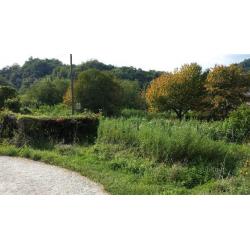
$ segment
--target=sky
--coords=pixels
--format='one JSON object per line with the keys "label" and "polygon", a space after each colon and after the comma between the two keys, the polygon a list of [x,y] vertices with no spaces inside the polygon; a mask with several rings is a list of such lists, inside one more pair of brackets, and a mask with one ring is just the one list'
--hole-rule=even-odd
{"label": "sky", "polygon": [[23,64],[29,57],[50,58],[57,58],[65,63],[69,63],[69,54],[73,53],[73,62],[77,64],[90,59],[97,59],[105,63],[120,66],[133,66],[147,70],[151,69],[168,71],[180,66],[185,63],[198,62],[204,67],[212,67],[215,63],[224,64],[250,57],[249,7],[248,0],[227,1],[219,0],[79,0],[11,0],[5,1],[1,0],[1,6],[0,21],[1,25],[0,54],[0,68],[15,63]]}

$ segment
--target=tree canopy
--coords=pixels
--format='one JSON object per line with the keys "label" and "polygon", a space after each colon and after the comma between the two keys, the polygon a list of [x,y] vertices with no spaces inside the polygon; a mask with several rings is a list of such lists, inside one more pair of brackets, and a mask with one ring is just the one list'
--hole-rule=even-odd
{"label": "tree canopy", "polygon": [[[33,58],[31,57],[25,62],[23,66],[20,66],[16,64],[9,66],[0,69],[0,75],[10,82],[14,86],[18,89],[26,89],[33,85],[36,81],[46,76],[50,76],[54,78],[69,79],[70,75],[70,66],[63,63],[56,59],[45,59]],[[116,77],[124,80],[128,80],[137,81],[142,89],[145,89],[148,85],[155,77],[159,76],[161,72],[157,71],[145,71],[141,69],[137,69],[133,67],[117,67],[113,65],[107,64],[102,63],[97,60],[92,60],[85,62],[78,65],[73,65],[73,71],[75,79],[83,71],[90,69],[94,69],[106,72],[110,72]]]}
{"label": "tree canopy", "polygon": [[3,108],[6,100],[14,98],[17,96],[17,92],[14,88],[7,86],[0,86],[0,108]]}
{"label": "tree canopy", "polygon": [[11,86],[10,82],[4,77],[0,75],[0,86]]}
{"label": "tree canopy", "polygon": [[137,81],[133,81],[116,79],[117,83],[118,82],[122,89],[122,106],[123,108],[136,109],[144,109],[146,106],[146,102],[145,104],[144,98],[142,94],[143,93]]}
{"label": "tree canopy", "polygon": [[241,66],[243,70],[246,71],[250,71],[250,59],[246,59],[240,63],[239,64],[240,68]]}
{"label": "tree canopy", "polygon": [[[108,115],[112,115],[116,113],[119,109],[121,105],[122,99],[122,90],[120,86],[114,79],[110,74],[104,73],[95,69],[90,69],[79,74],[78,78],[75,84],[75,96],[76,102],[80,102],[82,110],[87,109],[94,112],[98,112],[100,110]],[[71,101],[70,89],[69,88],[65,96],[64,101],[68,105]]]}
{"label": "tree canopy", "polygon": [[22,67],[16,64],[15,64],[11,66],[4,67],[4,68],[0,70],[0,76],[1,76],[8,80],[14,87],[18,89],[23,88],[27,88],[34,84],[36,81],[46,76],[51,75],[54,69],[63,65],[59,60],[55,59],[46,59],[32,58],[32,57],[27,60]]}
{"label": "tree canopy", "polygon": [[63,97],[69,85],[69,81],[58,79],[52,80],[49,78],[45,78],[36,82],[25,94],[24,99],[23,101],[27,103],[30,102],[35,102],[39,105],[53,105],[64,102],[63,101]]}
{"label": "tree canopy", "polygon": [[202,67],[195,63],[183,65],[180,69],[175,70],[174,72],[163,74],[159,77],[153,80],[151,84],[148,88],[146,92],[146,99],[150,109],[162,111],[168,111],[170,110],[176,113],[177,116],[180,120],[190,110],[196,109],[201,101],[201,97],[203,93],[203,89],[204,77],[202,73]]}
{"label": "tree canopy", "polygon": [[243,69],[235,65],[225,66],[221,65],[217,65],[213,69],[212,68],[208,74],[205,86],[207,94],[207,98],[205,99],[206,105],[210,112],[213,118],[225,118],[231,110],[235,109],[241,104],[246,101],[246,93],[249,89],[250,85],[250,80],[249,76],[244,73]]}
{"label": "tree canopy", "polygon": [[[77,101],[81,103],[82,107],[95,111],[102,109],[109,114],[116,113],[120,108],[137,109],[146,109],[146,102],[151,110],[166,111],[174,111],[180,120],[190,111],[198,111],[197,116],[203,118],[222,119],[227,116],[230,111],[238,107],[241,103],[246,102],[246,92],[249,93],[250,75],[250,58],[240,63],[227,66],[217,66],[202,72],[202,67],[195,63],[183,65],[180,69],[177,69],[172,72],[163,72],[151,70],[147,71],[138,68],[130,67],[119,67],[112,65],[103,63],[96,60],[91,60],[77,65],[73,65],[73,77],[75,82],[77,97]],[[63,63],[56,59],[40,59],[31,57],[21,66],[16,64],[0,69],[0,87],[12,87],[16,90],[20,97],[15,100],[7,101],[9,107],[15,106],[20,98],[23,107],[27,106],[52,105],[57,104],[62,102],[70,104],[71,100],[71,94],[68,88],[70,79],[70,66]],[[3,106],[5,101],[1,101]]]}

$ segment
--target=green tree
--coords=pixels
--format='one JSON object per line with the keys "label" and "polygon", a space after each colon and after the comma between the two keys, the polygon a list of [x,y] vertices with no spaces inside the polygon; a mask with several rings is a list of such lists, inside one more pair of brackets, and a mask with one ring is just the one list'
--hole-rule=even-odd
{"label": "green tree", "polygon": [[27,102],[27,104],[30,100],[32,102],[36,101],[38,105],[54,105],[63,102],[63,97],[69,85],[69,81],[65,80],[59,79],[52,80],[48,78],[45,78],[38,81],[31,87],[26,91],[25,96],[24,98],[23,96],[23,102]]}
{"label": "green tree", "polygon": [[21,67],[17,64],[13,64],[15,65],[4,67],[4,68],[0,70],[0,78],[3,77],[7,80],[9,84],[14,86],[15,88],[19,89],[21,85],[22,81],[22,76]]}
{"label": "green tree", "polygon": [[149,71],[145,71],[139,68],[140,69],[137,69],[133,67],[115,67],[113,70],[112,68],[112,72],[117,78],[127,80],[134,81],[138,81],[139,84],[142,89],[145,89],[152,80],[160,75],[162,72],[155,71],[151,70]]}
{"label": "green tree", "polygon": [[[38,80],[46,76],[50,76],[54,78],[68,79],[70,75],[70,66],[63,63],[56,59],[44,59],[34,58],[30,57],[24,64],[23,66],[16,64],[9,66],[0,69],[0,75],[9,81],[14,87],[23,91],[31,86]],[[153,79],[159,76],[162,72],[152,70],[146,71],[132,67],[117,67],[113,65],[105,64],[96,60],[91,60],[78,65],[73,65],[73,71],[75,78],[83,71],[90,69],[94,69],[107,72],[114,74],[116,78],[126,80],[137,81],[139,84],[141,89],[145,90],[146,88]]]}
{"label": "green tree", "polygon": [[240,63],[239,62],[239,66],[243,68],[244,71],[248,71],[249,73],[250,69],[250,59],[246,59]]}
{"label": "green tree", "polygon": [[112,65],[107,65],[103,63],[98,61],[99,60],[90,60],[77,66],[77,71],[79,72],[84,71],[90,69],[94,69],[102,71],[108,71],[113,69],[115,67]]}
{"label": "green tree", "polygon": [[31,86],[39,80],[47,76],[51,75],[54,69],[60,66],[62,66],[62,64],[59,60],[55,59],[44,59],[34,58],[30,57],[28,61],[25,62],[21,69],[22,79],[22,89],[25,89],[30,87]]}
{"label": "green tree", "polygon": [[204,77],[201,66],[195,63],[183,65],[180,69],[173,72],[164,74],[152,81],[146,92],[146,99],[150,109],[152,110],[167,111],[172,111],[176,113],[178,119],[182,119],[187,112],[191,110],[196,110],[200,105],[202,96],[204,92]]}
{"label": "green tree", "polygon": [[11,83],[4,77],[0,75],[0,86],[11,86]]}
{"label": "green tree", "polygon": [[7,86],[0,86],[0,108],[3,108],[4,106],[5,101],[8,99],[16,98],[17,96],[17,92],[14,88]]}
{"label": "green tree", "polygon": [[76,102],[80,102],[82,110],[85,108],[94,112],[98,112],[100,109],[108,115],[112,115],[118,112],[121,106],[122,102],[122,90],[120,86],[114,79],[111,75],[94,69],[90,69],[79,74],[78,78],[75,85],[75,92]]}
{"label": "green tree", "polygon": [[15,98],[5,100],[4,105],[4,107],[14,112],[18,113],[20,110],[21,106],[20,99],[17,97]]}
{"label": "green tree", "polygon": [[142,91],[140,87],[138,82],[136,81],[123,80],[117,79],[116,81],[118,82],[121,87],[123,91],[123,93],[122,104],[123,108],[136,109],[144,109],[146,106],[145,99],[142,94]]}
{"label": "green tree", "polygon": [[69,79],[70,77],[70,66],[68,65],[62,65],[64,66],[59,66],[54,69],[52,73],[52,77],[62,79]]}
{"label": "green tree", "polygon": [[22,73],[24,77],[33,77],[36,79],[41,78],[45,76],[50,75],[56,67],[61,66],[62,64],[59,60],[55,59],[44,59],[34,58],[30,57],[28,61],[26,61],[22,67]]}

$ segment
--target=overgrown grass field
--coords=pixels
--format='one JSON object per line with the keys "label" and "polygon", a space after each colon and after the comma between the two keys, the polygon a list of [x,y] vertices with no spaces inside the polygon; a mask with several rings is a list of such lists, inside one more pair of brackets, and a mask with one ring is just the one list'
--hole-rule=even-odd
{"label": "overgrown grass field", "polygon": [[201,122],[196,120],[184,121],[169,120],[161,118],[151,119],[136,116],[129,118],[101,118],[95,145],[65,145],[61,144],[51,145],[48,149],[43,144],[36,148],[28,146],[20,147],[4,142],[0,145],[0,155],[7,155],[24,157],[57,165],[74,170],[104,185],[105,189],[112,194],[250,194],[250,161],[250,149],[246,143],[239,143],[232,134],[234,134],[234,127],[228,121],[220,122]]}

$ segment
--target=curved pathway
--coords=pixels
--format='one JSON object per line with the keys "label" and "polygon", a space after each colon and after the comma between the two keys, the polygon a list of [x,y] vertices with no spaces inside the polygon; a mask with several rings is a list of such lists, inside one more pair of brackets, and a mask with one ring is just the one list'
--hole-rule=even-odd
{"label": "curved pathway", "polygon": [[88,178],[84,177],[77,173],[58,167],[30,160],[19,158],[0,156],[0,194],[9,195],[15,194],[24,195],[61,195],[84,194],[108,194],[104,191],[102,186],[89,180]]}

